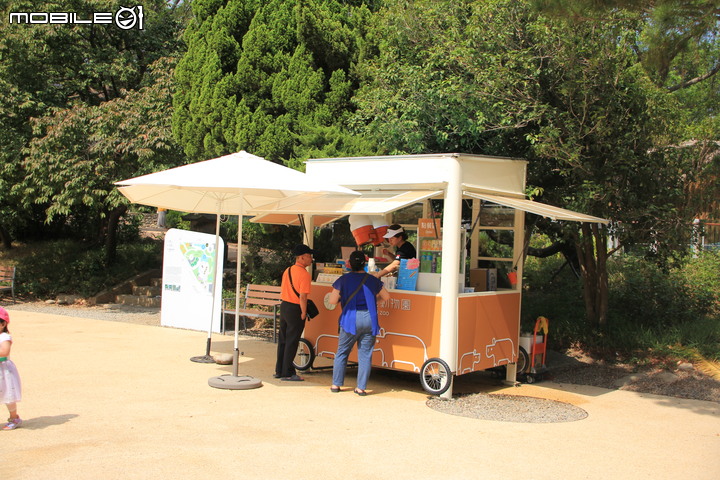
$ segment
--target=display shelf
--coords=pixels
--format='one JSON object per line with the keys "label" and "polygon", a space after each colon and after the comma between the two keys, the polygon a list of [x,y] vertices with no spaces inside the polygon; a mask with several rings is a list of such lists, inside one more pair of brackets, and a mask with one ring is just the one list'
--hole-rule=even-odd
{"label": "display shelf", "polygon": [[442,249],[442,240],[433,238],[419,238],[418,243],[420,248],[418,250],[418,258],[420,261],[420,273],[442,273],[442,257],[441,253]]}

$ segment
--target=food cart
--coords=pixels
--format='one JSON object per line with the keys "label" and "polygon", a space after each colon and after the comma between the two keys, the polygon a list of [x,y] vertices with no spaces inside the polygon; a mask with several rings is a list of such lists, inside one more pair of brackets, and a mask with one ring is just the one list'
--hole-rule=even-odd
{"label": "food cart", "polygon": [[[380,328],[373,353],[373,366],[417,373],[425,390],[434,395],[452,396],[452,376],[505,366],[507,381],[516,382],[516,363],[528,361],[519,347],[525,211],[558,220],[607,223],[602,219],[527,200],[524,195],[527,161],[520,159],[451,153],[441,154],[316,159],[307,161],[306,173],[321,180],[344,186],[362,194],[356,198],[340,195],[327,195],[266,206],[251,220],[258,223],[297,224],[299,214],[308,228],[324,225],[346,216],[361,215],[384,218],[386,226],[397,222],[416,234],[413,239],[420,262],[412,276],[417,275],[412,289],[389,288],[391,300],[378,303]],[[316,356],[333,358],[337,348],[339,308],[327,302],[336,273],[314,272],[310,296],[320,308],[320,314],[306,325],[299,351],[298,369],[310,368]],[[488,245],[499,234],[512,238],[510,247]],[[442,218],[435,218],[431,204],[442,200]],[[463,224],[463,208],[472,216],[470,224]]]}

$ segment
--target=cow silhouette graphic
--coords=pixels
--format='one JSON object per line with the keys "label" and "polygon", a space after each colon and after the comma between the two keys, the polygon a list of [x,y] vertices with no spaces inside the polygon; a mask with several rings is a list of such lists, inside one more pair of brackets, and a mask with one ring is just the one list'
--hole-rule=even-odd
{"label": "cow silhouette graphic", "polygon": [[458,367],[458,374],[462,374],[475,371],[475,365],[479,364],[482,358],[481,354],[474,349],[472,352],[468,352],[462,355]]}
{"label": "cow silhouette graphic", "polygon": [[339,337],[338,335],[320,334],[316,339],[314,347],[316,356],[321,356],[330,358],[334,358],[337,350]]}
{"label": "cow silhouette graphic", "polygon": [[[515,361],[516,355],[513,341],[509,338],[497,339],[493,338],[492,343],[487,345],[486,346],[486,356],[488,359],[493,358],[493,366],[498,366],[516,362]],[[509,352],[509,358],[507,357]]]}
{"label": "cow silhouette graphic", "polygon": [[[379,333],[376,338],[376,343],[373,352],[373,359],[372,363],[383,367],[394,368],[400,364],[409,366],[414,372],[419,372],[422,365],[427,358],[427,348],[423,340],[414,335],[405,334],[393,332],[388,332],[381,328]],[[402,359],[394,358],[393,347],[409,347],[415,350],[420,350],[418,356],[421,355],[420,365],[416,364],[417,358],[410,359],[404,358]]]}

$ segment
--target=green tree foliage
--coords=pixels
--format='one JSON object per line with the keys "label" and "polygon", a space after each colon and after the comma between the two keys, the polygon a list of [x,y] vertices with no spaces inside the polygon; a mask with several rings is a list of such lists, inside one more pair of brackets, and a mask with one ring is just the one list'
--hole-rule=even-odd
{"label": "green tree foliage", "polygon": [[[720,6],[714,0],[573,0],[533,0],[533,4],[544,13],[569,20],[576,23],[589,22],[600,25],[614,22],[613,13],[620,10],[636,15],[643,20],[644,27],[641,33],[641,46],[636,51],[654,80],[672,91],[688,87],[716,75],[720,70],[720,58],[716,39],[720,33]],[[704,54],[701,61],[695,57],[698,52],[711,53],[710,57]]]}
{"label": "green tree foliage", "polygon": [[676,1],[670,0],[649,1],[645,0],[581,0],[569,2],[565,0],[536,0],[532,2],[543,12],[568,21],[571,28],[583,24],[592,24],[600,28],[611,28],[617,17],[613,12],[620,10],[635,16],[643,27],[637,34],[636,45],[631,51],[654,83],[670,92],[682,107],[675,113],[676,133],[665,146],[665,154],[682,157],[686,165],[683,172],[686,176],[684,201],[678,204],[685,217],[716,218],[720,215],[720,142],[720,118],[719,114],[720,100],[720,7],[716,2],[709,0]]}
{"label": "green tree foliage", "polygon": [[[10,233],[27,236],[36,220],[45,223],[44,234],[51,233],[53,224],[76,236],[104,238],[125,209],[111,183],[135,172],[147,172],[155,163],[178,162],[178,156],[169,133],[169,108],[171,104],[171,80],[172,62],[160,59],[178,50],[183,6],[159,0],[144,2],[144,29],[123,30],[113,25],[36,25],[1,23],[0,28],[0,124],[4,131],[0,139],[0,185],[13,187],[0,189],[0,225],[11,225]],[[42,4],[44,12],[74,12],[81,18],[90,18],[94,12],[116,12],[122,1],[67,0]],[[29,2],[10,1],[3,4],[3,16],[7,18],[9,12],[29,12],[39,10]]]}
{"label": "green tree foliage", "polygon": [[33,204],[45,205],[48,222],[62,216],[75,225],[75,232],[89,238],[101,238],[106,239],[108,259],[112,261],[115,254],[117,223],[127,209],[127,201],[112,184],[118,180],[148,173],[180,164],[183,158],[171,135],[170,118],[166,111],[171,102],[172,59],[163,58],[150,65],[146,74],[149,85],[136,90],[125,92],[125,96],[96,105],[77,103],[71,107],[55,109],[53,114],[42,117],[34,122],[34,135],[22,165],[26,175],[12,190],[22,199],[24,208],[31,208]]}
{"label": "green tree foliage", "polygon": [[[364,65],[365,81],[356,99],[360,107],[356,120],[367,134],[379,138],[389,151],[417,153],[432,151],[454,151],[527,157],[531,161],[530,182],[545,189],[549,201],[635,226],[621,233],[626,241],[647,241],[665,215],[647,211],[649,200],[657,197],[658,208],[667,208],[668,197],[678,197],[678,163],[650,150],[673,134],[671,119],[678,107],[638,69],[632,42],[640,26],[631,19],[618,18],[616,28],[605,30],[586,23],[572,30],[536,14],[527,3],[502,1],[486,2],[402,2],[388,8],[375,28],[389,34],[378,43],[379,57]],[[651,217],[638,226],[638,218]]]}
{"label": "green tree foliage", "polygon": [[[676,135],[678,103],[646,74],[635,53],[643,26],[638,16],[619,11],[612,13],[612,21],[601,27],[589,22],[579,23],[569,30],[565,22],[541,16],[526,2],[500,0],[485,2],[441,2],[422,0],[390,3],[378,18],[374,29],[378,56],[363,64],[363,86],[355,99],[360,107],[355,118],[358,128],[377,139],[390,152],[464,151],[475,153],[518,156],[530,159],[530,183],[545,192],[546,201],[613,220],[613,233],[623,244],[652,243],[656,252],[667,253],[682,239],[679,228],[682,220],[676,209],[682,194],[682,158],[663,148]],[[575,235],[586,284],[585,289],[589,320],[603,324],[607,313],[606,230],[586,226]]]}
{"label": "green tree foliage", "polygon": [[344,121],[352,110],[351,97],[356,87],[352,79],[352,68],[359,55],[359,33],[369,11],[365,6],[356,7],[345,2],[312,0],[259,2],[252,0],[195,0],[192,5],[195,16],[184,36],[189,49],[178,65],[176,76],[178,88],[174,101],[173,129],[186,154],[195,161],[243,149],[275,161],[303,158],[324,152],[363,153],[369,150],[365,142],[346,133],[343,128]]}

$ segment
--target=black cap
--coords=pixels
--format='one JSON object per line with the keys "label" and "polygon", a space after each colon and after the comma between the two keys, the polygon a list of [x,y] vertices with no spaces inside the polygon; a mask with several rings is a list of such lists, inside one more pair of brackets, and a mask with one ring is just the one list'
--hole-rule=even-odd
{"label": "black cap", "polygon": [[349,259],[350,266],[354,270],[361,269],[365,265],[366,261],[366,255],[362,251],[356,250],[351,253]]}
{"label": "black cap", "polygon": [[293,255],[297,257],[306,254],[315,254],[315,250],[311,249],[306,245],[302,244],[297,244],[293,249]]}

